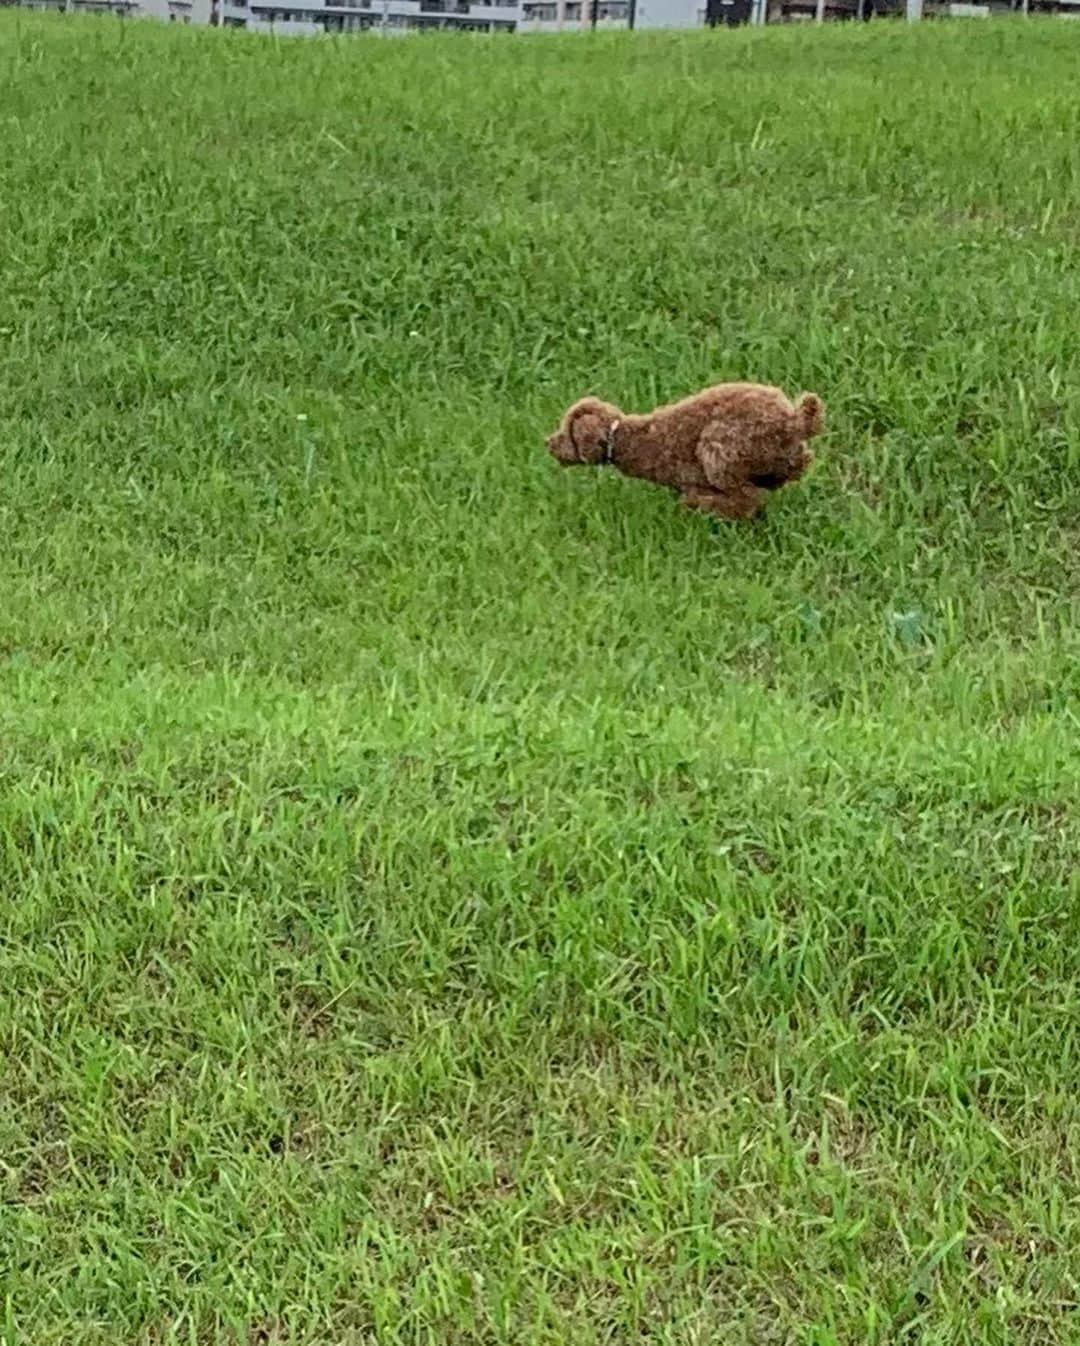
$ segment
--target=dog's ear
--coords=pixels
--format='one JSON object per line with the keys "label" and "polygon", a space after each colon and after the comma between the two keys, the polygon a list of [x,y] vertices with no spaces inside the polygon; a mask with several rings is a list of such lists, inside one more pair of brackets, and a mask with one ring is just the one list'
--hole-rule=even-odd
{"label": "dog's ear", "polygon": [[591,452],[602,450],[610,419],[599,400],[585,398],[572,409],[568,422],[568,434],[573,448],[587,460]]}

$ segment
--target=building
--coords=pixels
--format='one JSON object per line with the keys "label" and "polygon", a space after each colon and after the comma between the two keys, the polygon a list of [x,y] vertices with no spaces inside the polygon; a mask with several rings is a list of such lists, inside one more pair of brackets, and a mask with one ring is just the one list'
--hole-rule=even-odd
{"label": "building", "polygon": [[674,28],[703,26],[706,17],[705,0],[522,0],[519,30],[523,32],[554,31],[577,31],[585,29],[626,28],[651,28],[655,27]]}
{"label": "building", "polygon": [[576,31],[592,28],[603,29],[628,27],[631,0],[523,0],[519,28],[521,32]]}
{"label": "building", "polygon": [[212,0],[14,0],[26,8],[67,12],[110,14],[122,17],[140,16],[185,23],[210,24],[212,16]]}
{"label": "building", "polygon": [[[906,0],[13,0],[30,8],[159,18],[163,20],[300,35],[373,31],[390,35],[431,28],[479,32],[569,32],[592,29],[653,28],[689,28],[750,23],[853,19],[902,14]],[[1080,0],[925,0],[926,16],[988,15],[1004,9],[1048,10],[1080,18]]]}
{"label": "building", "polygon": [[14,0],[25,7],[60,11],[152,17],[170,21],[302,35],[371,31],[392,34],[433,28],[480,32],[530,32],[591,29],[626,29],[634,12],[634,27],[696,27],[705,21],[704,0]]}
{"label": "building", "polygon": [[390,33],[429,28],[452,28],[463,31],[515,31],[520,19],[520,3],[505,0],[210,0],[220,7],[220,22],[225,26],[298,34],[360,32],[373,29]]}

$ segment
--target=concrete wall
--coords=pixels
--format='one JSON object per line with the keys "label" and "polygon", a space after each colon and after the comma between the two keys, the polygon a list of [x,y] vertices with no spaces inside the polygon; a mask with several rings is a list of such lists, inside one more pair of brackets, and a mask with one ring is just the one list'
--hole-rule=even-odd
{"label": "concrete wall", "polygon": [[691,28],[701,26],[704,21],[705,0],[638,0],[636,14],[636,28]]}

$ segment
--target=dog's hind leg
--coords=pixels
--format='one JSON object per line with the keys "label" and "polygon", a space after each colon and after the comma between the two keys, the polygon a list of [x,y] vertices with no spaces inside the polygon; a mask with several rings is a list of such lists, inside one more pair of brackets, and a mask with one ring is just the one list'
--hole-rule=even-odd
{"label": "dog's hind leg", "polygon": [[762,504],[762,492],[748,483],[725,491],[718,491],[705,488],[690,488],[683,492],[681,498],[687,507],[711,513],[719,517],[732,520],[749,518],[756,514]]}
{"label": "dog's hind leg", "polygon": [[[730,495],[742,501],[745,512],[728,517],[747,517],[761,504],[761,493],[775,491],[800,475],[813,456],[805,446],[776,441],[769,427],[751,426],[741,426],[719,422],[707,426],[698,444],[697,457],[708,487],[722,495]],[[753,494],[756,502],[752,510],[745,498],[748,492]]]}

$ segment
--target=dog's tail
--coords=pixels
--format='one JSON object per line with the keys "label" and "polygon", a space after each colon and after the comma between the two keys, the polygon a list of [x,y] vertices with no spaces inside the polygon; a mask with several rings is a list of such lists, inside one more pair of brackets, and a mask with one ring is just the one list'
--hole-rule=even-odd
{"label": "dog's tail", "polygon": [[800,421],[804,436],[808,438],[818,435],[823,431],[825,424],[825,410],[823,400],[814,393],[806,392],[799,397],[795,404],[796,417]]}

